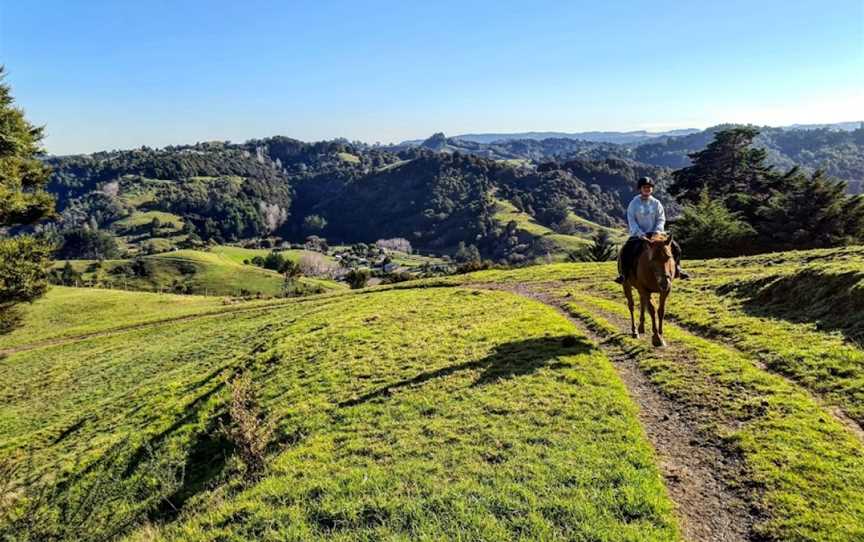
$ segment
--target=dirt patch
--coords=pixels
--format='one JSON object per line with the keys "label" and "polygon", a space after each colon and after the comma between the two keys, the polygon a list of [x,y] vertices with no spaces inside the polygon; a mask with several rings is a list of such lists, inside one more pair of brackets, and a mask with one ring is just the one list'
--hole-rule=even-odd
{"label": "dirt patch", "polygon": [[[544,303],[556,309],[600,346],[611,360],[634,401],[639,407],[639,419],[657,454],[661,471],[671,498],[675,502],[684,538],[689,541],[735,542],[749,540],[754,519],[745,500],[724,481],[736,479],[739,468],[736,461],[725,456],[719,447],[710,442],[698,429],[704,422],[704,414],[673,401],[661,393],[638,367],[633,356],[590,331],[580,321],[569,314],[564,307],[566,300],[553,295],[547,291],[562,287],[563,283],[550,283],[539,285],[513,284],[477,284],[472,286],[479,288],[506,291]],[[686,354],[675,349],[666,349],[666,355],[681,356]]]}

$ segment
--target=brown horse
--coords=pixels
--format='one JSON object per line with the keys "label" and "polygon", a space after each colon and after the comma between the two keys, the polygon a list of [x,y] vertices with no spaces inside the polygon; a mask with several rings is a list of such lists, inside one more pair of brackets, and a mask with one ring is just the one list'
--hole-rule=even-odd
{"label": "brown horse", "polygon": [[[666,300],[671,290],[671,285],[675,272],[675,261],[671,249],[672,237],[661,234],[655,234],[649,239],[645,239],[644,244],[634,268],[629,270],[623,284],[624,293],[627,299],[631,320],[631,333],[634,338],[638,338],[640,333],[645,333],[644,323],[646,306],[650,312],[653,333],[652,342],[654,346],[666,346],[663,336],[663,324]],[[640,298],[640,315],[638,333],[635,324],[634,310],[633,287],[638,291]],[[656,310],[651,299],[651,293],[659,293],[659,305]]]}

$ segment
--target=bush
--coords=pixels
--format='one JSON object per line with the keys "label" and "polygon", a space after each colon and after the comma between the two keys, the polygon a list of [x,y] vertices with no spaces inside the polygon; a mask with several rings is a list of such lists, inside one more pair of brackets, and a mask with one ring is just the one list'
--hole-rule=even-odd
{"label": "bush", "polygon": [[346,276],[347,281],[352,289],[359,289],[365,287],[370,277],[369,271],[364,269],[352,269]]}
{"label": "bush", "polygon": [[24,236],[10,239],[0,239],[0,286],[0,307],[7,304],[25,301],[30,301],[42,295],[48,289],[48,268],[52,247],[48,244],[31,237]]}
{"label": "bush", "polygon": [[456,274],[463,274],[472,272],[477,271],[489,269],[493,266],[493,263],[488,260],[483,261],[479,260],[471,260],[466,262],[459,265],[456,270]]}
{"label": "bush", "polygon": [[603,262],[611,260],[616,257],[616,248],[607,231],[601,230],[593,236],[592,244],[579,251],[568,254],[568,260],[576,262]]}
{"label": "bush", "polygon": [[707,191],[703,191],[695,204],[685,204],[679,219],[675,221],[671,228],[674,236],[681,244],[688,256],[695,257],[711,257],[734,256],[746,252],[749,244],[756,233],[753,227],[740,218],[738,213],[731,212],[720,199],[710,197]]}

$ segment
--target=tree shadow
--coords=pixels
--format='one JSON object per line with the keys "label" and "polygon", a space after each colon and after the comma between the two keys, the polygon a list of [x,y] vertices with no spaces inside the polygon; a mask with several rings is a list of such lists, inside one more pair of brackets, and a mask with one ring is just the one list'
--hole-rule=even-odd
{"label": "tree shadow", "polygon": [[777,318],[794,323],[813,323],[821,330],[841,332],[849,341],[864,345],[864,290],[864,273],[853,271],[838,273],[828,273],[815,269],[804,269],[794,274],[780,277],[774,276],[720,286],[716,291],[722,295],[731,295],[740,299],[742,309],[750,316]]}
{"label": "tree shadow", "polygon": [[573,335],[536,338],[511,342],[500,345],[484,358],[445,367],[420,374],[410,378],[393,383],[355,398],[338,403],[339,408],[355,406],[383,397],[388,397],[398,390],[418,386],[429,381],[465,371],[482,369],[482,374],[470,385],[474,387],[486,385],[502,380],[530,374],[543,367],[558,368],[569,366],[556,360],[561,356],[577,355],[591,351],[594,347],[583,339]]}
{"label": "tree shadow", "polygon": [[209,488],[224,472],[229,458],[234,452],[234,446],[220,430],[220,422],[227,421],[227,415],[223,414],[212,418],[203,432],[197,436],[187,452],[185,463],[182,470],[183,474],[182,483],[169,495],[165,497],[159,505],[148,514],[148,520],[159,522],[169,522],[174,520],[182,510],[187,501],[199,493]]}
{"label": "tree shadow", "polygon": [[23,325],[23,313],[18,306],[0,306],[0,337],[6,335],[19,328]]}

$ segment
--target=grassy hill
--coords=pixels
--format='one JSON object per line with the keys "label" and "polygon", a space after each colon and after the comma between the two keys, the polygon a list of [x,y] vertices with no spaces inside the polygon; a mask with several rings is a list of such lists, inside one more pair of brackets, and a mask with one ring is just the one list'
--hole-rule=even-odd
{"label": "grassy hill", "polygon": [[[579,250],[590,244],[590,235],[569,235],[557,233],[549,228],[539,223],[532,217],[526,213],[520,211],[509,201],[499,199],[495,200],[495,210],[493,218],[498,224],[505,226],[512,221],[516,222],[518,236],[527,241],[533,242],[540,239],[547,241],[551,244],[553,255],[560,259],[564,259],[568,253]],[[589,226],[585,229],[603,228],[584,219],[579,219]]]}
{"label": "grassy hill", "polygon": [[[43,300],[22,308],[16,328],[0,336],[0,524],[0,532],[12,539],[233,540],[709,540],[860,540],[864,533],[864,395],[864,362],[859,321],[830,312],[829,305],[857,311],[864,288],[864,248],[850,248],[689,263],[692,281],[673,285],[665,350],[626,336],[626,310],[610,264],[560,264],[484,272],[304,298],[223,305],[211,298],[54,287]],[[236,436],[244,409],[263,443],[264,468],[253,473]],[[821,304],[799,297],[819,283]],[[243,399],[243,381],[253,390]]]}
{"label": "grassy hill", "polygon": [[[223,296],[244,294],[270,296],[276,296],[283,291],[284,279],[279,273],[252,265],[242,264],[243,259],[265,254],[270,251],[221,246],[207,252],[194,250],[177,250],[140,258],[146,265],[146,270],[129,270],[132,260],[107,260],[100,264],[92,260],[70,260],[71,265],[82,274],[84,281],[106,287],[133,290],[166,292],[179,291],[185,293]],[[315,292],[347,288],[344,284],[335,281],[311,277],[300,277],[299,288]],[[298,259],[301,251],[287,251],[289,258]],[[65,260],[54,263],[57,270],[65,265]]]}

